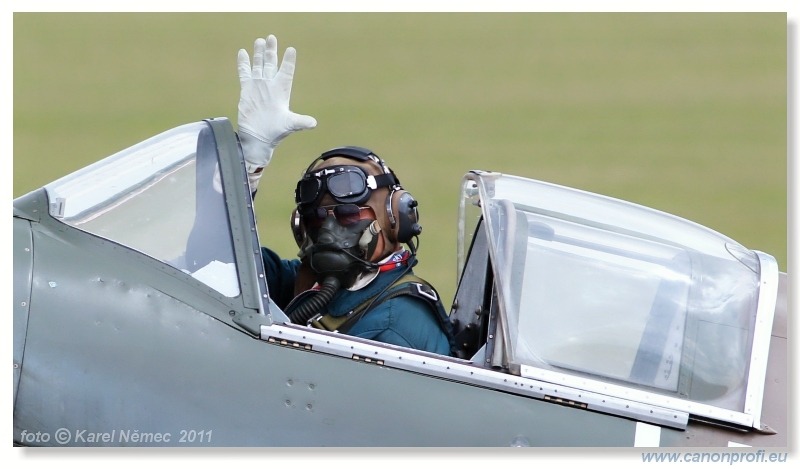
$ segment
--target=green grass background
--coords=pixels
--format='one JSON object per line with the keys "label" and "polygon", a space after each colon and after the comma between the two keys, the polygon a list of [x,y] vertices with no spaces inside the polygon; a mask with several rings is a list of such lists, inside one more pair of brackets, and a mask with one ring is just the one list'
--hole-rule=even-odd
{"label": "green grass background", "polygon": [[297,253],[288,225],[295,182],[304,167],[323,150],[348,143],[370,147],[385,158],[420,204],[422,226],[418,273],[434,282],[448,302],[456,287],[456,219],[461,176],[471,168],[500,171],[557,183],[640,203],[696,221],[777,258],[782,271],[787,271],[787,16],[782,13],[321,13],[158,13],[14,13],[14,123],[13,188],[14,198],[168,128],[207,117],[227,116],[235,122],[239,88],[235,59],[239,47],[251,52],[254,38],[276,33],[281,51],[290,45],[299,49],[291,109],[317,117],[318,128],[289,137],[279,148],[262,182],[256,202],[261,241],[289,258]]}

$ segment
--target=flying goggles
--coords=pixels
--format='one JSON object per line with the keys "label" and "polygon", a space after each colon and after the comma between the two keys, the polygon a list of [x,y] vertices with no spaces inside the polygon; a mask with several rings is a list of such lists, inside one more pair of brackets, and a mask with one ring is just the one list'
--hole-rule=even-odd
{"label": "flying goggles", "polygon": [[392,187],[400,183],[392,172],[386,173],[375,176],[366,174],[363,169],[357,166],[344,165],[327,167],[317,171],[307,172],[298,183],[295,192],[295,202],[300,206],[317,205],[326,192],[332,196],[337,203],[363,205],[370,199],[371,191],[383,187]]}

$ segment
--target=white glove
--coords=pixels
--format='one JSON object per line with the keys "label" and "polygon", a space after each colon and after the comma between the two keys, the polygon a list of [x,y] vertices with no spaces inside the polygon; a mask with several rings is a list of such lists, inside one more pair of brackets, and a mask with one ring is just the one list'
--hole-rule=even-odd
{"label": "white glove", "polygon": [[259,38],[255,40],[252,69],[247,51],[241,48],[238,53],[238,73],[241,87],[240,100],[238,106],[238,128],[252,192],[256,190],[263,168],[269,164],[274,150],[283,138],[296,131],[314,128],[317,123],[313,117],[297,114],[289,110],[289,105],[297,51],[292,46],[286,49],[280,68],[277,63],[277,38],[270,34],[267,39]]}

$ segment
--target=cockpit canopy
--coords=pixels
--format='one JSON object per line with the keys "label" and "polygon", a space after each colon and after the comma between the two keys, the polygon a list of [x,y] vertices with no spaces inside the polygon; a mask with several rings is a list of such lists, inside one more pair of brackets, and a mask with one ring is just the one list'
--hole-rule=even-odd
{"label": "cockpit canopy", "polygon": [[[460,218],[459,264],[462,269],[475,224],[482,219],[489,238],[489,252],[501,311],[497,331],[503,352],[498,364],[519,375],[589,389],[606,394],[620,393],[672,408],[690,407],[692,412],[748,425],[759,415],[774,304],[777,293],[778,271],[774,257],[749,250],[723,235],[683,219],[631,203],[547,183],[495,173],[472,172],[464,178]],[[657,394],[655,401],[644,396]]]}

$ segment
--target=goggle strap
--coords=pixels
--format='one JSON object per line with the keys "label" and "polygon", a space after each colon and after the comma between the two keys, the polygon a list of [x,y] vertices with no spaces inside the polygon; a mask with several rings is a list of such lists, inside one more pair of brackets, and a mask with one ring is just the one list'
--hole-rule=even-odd
{"label": "goggle strap", "polygon": [[370,189],[374,190],[380,187],[391,187],[400,184],[394,174],[390,173],[388,174],[382,174],[375,176],[367,176],[367,185]]}

